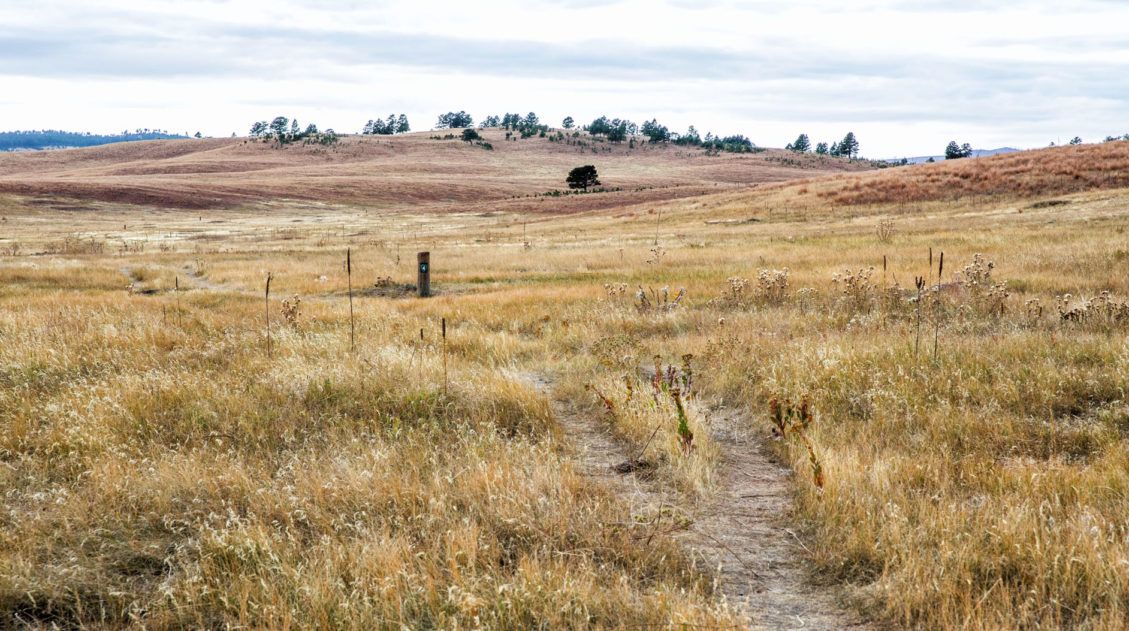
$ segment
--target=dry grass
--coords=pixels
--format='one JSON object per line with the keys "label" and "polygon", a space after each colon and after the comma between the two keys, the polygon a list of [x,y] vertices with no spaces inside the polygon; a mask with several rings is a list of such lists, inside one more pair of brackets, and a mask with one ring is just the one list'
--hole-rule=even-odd
{"label": "dry grass", "polygon": [[1046,150],[1021,152],[974,159],[965,159],[918,165],[832,181],[812,182],[807,185],[812,193],[833,203],[849,205],[882,204],[901,204],[931,201],[958,202],[965,198],[985,198],[1008,199],[1070,194],[1095,190],[1129,187],[1129,142],[1120,141],[1098,145],[1065,146]]}
{"label": "dry grass", "polygon": [[[352,207],[279,204],[270,215],[234,211],[160,214],[120,206],[82,215],[4,198],[3,243],[22,243],[21,254],[0,257],[0,482],[0,620],[59,626],[443,627],[560,628],[739,624],[740,616],[712,590],[711,568],[696,567],[670,530],[655,532],[620,499],[578,473],[547,400],[517,374],[555,374],[556,394],[607,420],[621,441],[653,462],[656,482],[672,489],[689,511],[712,493],[721,464],[709,437],[715,404],[744,408],[748,433],[770,440],[769,400],[809,398],[815,415],[804,433],[821,468],[823,489],[813,484],[810,454],[803,441],[778,441],[774,451],[795,469],[796,520],[817,575],[876,621],[921,628],[1124,628],[1129,622],[1127,429],[1129,425],[1129,325],[1104,304],[1129,298],[1129,191],[1073,192],[1066,206],[1041,206],[1020,188],[997,197],[839,208],[826,198],[782,187],[664,202],[655,257],[656,214],[651,204],[528,221],[525,215],[367,213]],[[688,419],[696,447],[687,454],[678,440],[677,410],[667,393],[651,398],[653,356],[676,365],[694,354]],[[271,295],[302,298],[297,325],[275,327],[275,358],[266,360],[262,334],[262,281],[268,269],[276,276]],[[366,290],[380,276],[411,283],[415,250],[432,251],[434,299],[388,298]],[[922,314],[929,341],[917,355],[913,277],[929,277],[928,250],[945,251],[944,289],[926,291]],[[637,310],[631,297],[637,287],[688,291],[675,310]],[[350,355],[345,247],[352,247],[358,350]],[[444,396],[439,319],[448,318],[451,387]],[[53,248],[67,237],[106,242],[101,254]],[[1019,157],[1035,164],[1098,150],[1084,146]],[[1064,319],[1056,307],[1066,293],[1068,309],[1090,301],[1091,316]],[[989,278],[962,270],[980,253],[994,264]],[[180,277],[183,324],[174,315],[173,277]],[[893,220],[897,238],[881,241],[874,228]],[[915,168],[876,175],[901,178],[933,171]],[[129,294],[131,281],[157,291]],[[611,414],[587,383],[612,401]]]}
{"label": "dry grass", "polygon": [[[358,351],[348,355],[347,321],[330,302],[304,303],[302,327],[277,327],[275,359],[269,362],[262,351],[258,300],[188,291],[184,329],[161,318],[168,300],[100,290],[96,284],[61,296],[18,283],[5,274],[5,286],[18,288],[4,302],[2,372],[4,526],[0,546],[0,606],[5,624],[196,626],[300,627],[485,626],[505,627],[618,626],[626,621],[725,624],[731,615],[709,602],[709,579],[692,573],[686,558],[668,538],[641,545],[616,499],[576,473],[558,449],[546,399],[478,360],[510,365],[522,346],[505,334],[485,332],[466,320],[452,333],[453,383],[444,396],[432,322],[361,300]],[[429,330],[426,344],[415,343],[419,326]]]}
{"label": "dry grass", "polygon": [[[814,157],[784,162],[780,149],[754,154],[707,156],[702,150],[672,146],[615,144],[582,136],[583,145],[570,145],[538,138],[506,142],[503,130],[486,130],[482,135],[495,147],[491,152],[459,140],[435,140],[430,137],[445,132],[423,132],[392,137],[346,136],[334,147],[292,145],[284,147],[243,139],[171,140],[110,145],[76,150],[0,156],[0,192],[28,196],[56,209],[81,210],[96,202],[188,209],[224,209],[234,207],[258,207],[275,202],[347,203],[367,209],[416,209],[429,212],[575,212],[693,196],[745,184],[778,181],[806,175],[865,169],[865,163]],[[608,193],[554,197],[538,196],[553,190],[568,190],[563,179],[570,169],[581,164],[596,164],[606,187],[620,190]]]}

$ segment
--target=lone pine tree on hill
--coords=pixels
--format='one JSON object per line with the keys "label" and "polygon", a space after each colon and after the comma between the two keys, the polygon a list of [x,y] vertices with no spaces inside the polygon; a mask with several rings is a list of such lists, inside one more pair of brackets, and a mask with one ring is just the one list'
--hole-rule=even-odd
{"label": "lone pine tree on hill", "polygon": [[595,186],[600,184],[596,167],[592,165],[587,165],[574,168],[570,171],[566,179],[568,186],[572,189],[584,188],[586,191],[589,186]]}

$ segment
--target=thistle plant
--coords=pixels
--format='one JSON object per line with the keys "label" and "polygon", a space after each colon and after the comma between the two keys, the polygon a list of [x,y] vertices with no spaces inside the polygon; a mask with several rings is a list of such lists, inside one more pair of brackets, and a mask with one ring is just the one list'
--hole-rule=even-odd
{"label": "thistle plant", "polygon": [[297,295],[293,295],[291,298],[282,300],[281,310],[285,323],[291,328],[297,330],[300,326],[300,306],[302,301]]}
{"label": "thistle plant", "polygon": [[787,399],[783,401],[775,397],[769,400],[770,420],[773,425],[773,434],[780,438],[785,438],[790,434],[798,438],[806,448],[813,477],[813,483],[822,490],[825,482],[822,466],[815,452],[814,447],[805,432],[814,422],[814,417],[809,400],[805,395],[797,406]]}
{"label": "thistle plant", "polygon": [[1003,314],[1006,309],[1006,301],[1010,294],[1008,290],[1006,281],[996,282],[992,275],[995,268],[994,262],[985,258],[982,254],[977,253],[973,255],[973,260],[961,270],[957,276],[957,284],[966,290],[977,308],[990,315],[999,316]]}
{"label": "thistle plant", "polygon": [[1061,321],[1080,324],[1089,323],[1111,326],[1129,322],[1129,303],[1114,298],[1109,291],[1102,291],[1098,296],[1092,299],[1083,298],[1077,299],[1070,294],[1064,294],[1056,297],[1056,308]]}
{"label": "thistle plant", "polygon": [[692,397],[693,374],[691,364],[691,360],[694,358],[692,354],[687,353],[682,356],[683,363],[682,365],[680,379],[682,388],[688,398]]}
{"label": "thistle plant", "polygon": [[777,304],[781,302],[786,298],[789,285],[790,270],[786,268],[781,269],[758,269],[756,293],[759,300],[766,303]]}
{"label": "thistle plant", "polygon": [[772,397],[769,402],[770,412],[770,419],[774,426],[773,431],[774,435],[782,438],[787,436],[789,432],[802,432],[813,424],[814,418],[808,397],[804,396],[798,405],[793,404],[791,400],[786,399],[782,401],[776,397]]}
{"label": "thistle plant", "polygon": [[649,293],[640,285],[636,294],[636,308],[641,313],[654,312],[669,312],[677,308],[686,295],[686,288],[680,288],[673,298],[670,297],[670,288],[665,286],[658,290],[651,287]]}
{"label": "thistle plant", "polygon": [[848,269],[833,275],[832,282],[840,294],[841,301],[852,312],[870,312],[876,287],[871,279],[875,271],[875,267],[859,268],[856,272]]}
{"label": "thistle plant", "polygon": [[688,419],[682,398],[681,390],[677,387],[670,389],[670,394],[675,404],[677,414],[678,422],[677,434],[680,446],[684,454],[688,456],[693,447],[694,433],[690,430]]}

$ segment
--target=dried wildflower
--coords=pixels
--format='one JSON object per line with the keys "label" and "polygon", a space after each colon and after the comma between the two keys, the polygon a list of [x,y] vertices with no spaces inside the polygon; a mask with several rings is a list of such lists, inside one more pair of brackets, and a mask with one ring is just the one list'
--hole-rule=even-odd
{"label": "dried wildflower", "polygon": [[876,227],[876,236],[881,243],[889,243],[892,241],[895,234],[894,220],[886,219],[879,222]]}
{"label": "dried wildflower", "polygon": [[282,301],[281,311],[285,323],[293,329],[299,329],[299,324],[301,299],[296,294],[290,298]]}
{"label": "dried wildflower", "polygon": [[875,271],[874,267],[859,268],[856,272],[848,269],[833,275],[832,281],[840,296],[840,302],[852,312],[869,311],[874,301],[876,286],[871,279]]}
{"label": "dried wildflower", "polygon": [[604,283],[604,288],[607,298],[612,299],[620,299],[625,295],[628,287],[626,283]]}
{"label": "dried wildflower", "polygon": [[1071,294],[1056,296],[1056,308],[1062,321],[1066,322],[1083,323],[1087,322],[1102,325],[1111,326],[1129,323],[1129,303],[1114,298],[1109,291],[1102,291],[1098,296],[1092,299],[1082,298],[1076,301]]}
{"label": "dried wildflower", "polygon": [[782,269],[758,269],[756,293],[758,299],[763,302],[776,304],[781,302],[786,298],[790,271],[787,267]]}

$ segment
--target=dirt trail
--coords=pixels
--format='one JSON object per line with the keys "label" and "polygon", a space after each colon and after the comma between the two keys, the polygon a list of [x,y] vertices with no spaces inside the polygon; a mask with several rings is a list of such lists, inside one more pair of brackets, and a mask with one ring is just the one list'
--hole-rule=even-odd
{"label": "dirt trail", "polygon": [[[171,272],[180,279],[182,290],[200,290],[219,293],[235,293],[248,294],[253,292],[239,288],[213,282],[204,276],[196,274],[188,265],[181,268],[176,268],[170,265],[147,265],[143,267],[154,269],[163,269]],[[136,267],[127,265],[119,268],[120,273],[126,277],[135,290],[141,293],[160,293],[156,289],[148,288],[146,283],[135,281],[134,274]],[[166,291],[172,290],[169,286]]]}
{"label": "dirt trail", "polygon": [[577,413],[566,403],[553,398],[551,381],[539,375],[524,374],[520,377],[550,399],[555,417],[560,421],[565,437],[565,442],[573,447],[582,472],[611,487],[622,498],[628,501],[632,514],[652,513],[663,506],[673,506],[673,496],[642,479],[644,475],[617,472],[615,468],[628,462],[631,458],[621,443],[614,438],[608,428],[593,420],[586,419]]}
{"label": "dirt trail", "polygon": [[858,616],[837,605],[831,589],[811,585],[806,568],[806,551],[787,523],[791,511],[790,484],[791,470],[774,463],[766,454],[766,446],[748,428],[747,419],[736,412],[724,411],[711,419],[711,435],[721,450],[719,493],[696,512],[694,524],[682,539],[695,551],[720,569],[721,588],[730,601],[744,604],[757,629],[811,629],[828,630],[869,628]]}
{"label": "dirt trail", "polygon": [[[754,629],[858,630],[870,628],[857,617],[839,606],[828,589],[810,585],[805,567],[805,552],[799,539],[789,530],[786,521],[791,509],[789,490],[791,471],[772,462],[765,453],[765,446],[740,427],[743,417],[735,413],[722,413],[711,418],[711,435],[721,449],[719,493],[706,504],[689,509],[693,521],[688,530],[676,536],[710,569],[719,569],[720,586],[729,601],[744,608]],[[633,513],[644,507],[651,511],[663,505],[677,507],[682,501],[653,487],[635,473],[620,473],[615,470],[633,455],[598,422],[580,415],[565,402],[553,400],[554,411],[569,443],[574,446],[583,471],[606,483],[630,503]],[[526,376],[529,382],[552,399],[550,381],[540,376]]]}

